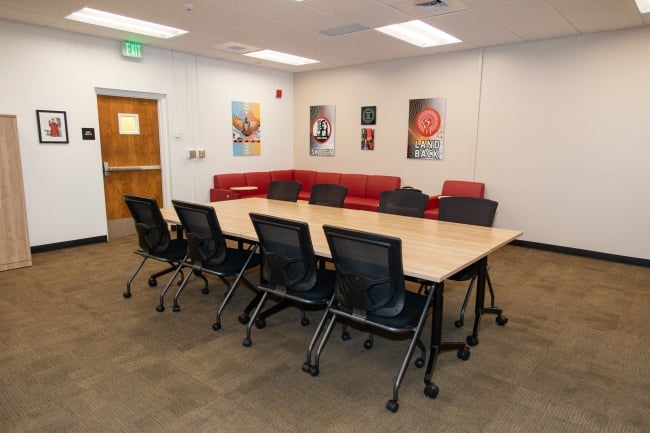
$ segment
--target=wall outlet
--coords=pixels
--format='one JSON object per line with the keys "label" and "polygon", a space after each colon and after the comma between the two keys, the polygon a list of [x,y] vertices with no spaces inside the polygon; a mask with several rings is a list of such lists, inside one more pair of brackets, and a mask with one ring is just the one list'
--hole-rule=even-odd
{"label": "wall outlet", "polygon": [[188,158],[191,159],[195,158],[197,157],[197,153],[196,150],[192,149],[191,149],[189,150],[188,151]]}
{"label": "wall outlet", "polygon": [[205,158],[205,149],[198,149],[198,158]]}

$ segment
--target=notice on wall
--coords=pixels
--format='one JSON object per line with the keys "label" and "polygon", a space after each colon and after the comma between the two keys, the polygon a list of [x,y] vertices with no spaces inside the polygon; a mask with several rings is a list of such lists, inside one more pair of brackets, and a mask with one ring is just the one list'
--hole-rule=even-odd
{"label": "notice on wall", "polygon": [[335,156],[335,105],[324,105],[322,106],[310,106],[310,156]]}
{"label": "notice on wall", "polygon": [[260,109],[260,104],[255,102],[244,102],[232,101],[232,129],[233,151],[233,156],[257,156],[261,155],[261,132]]}
{"label": "notice on wall", "polygon": [[446,104],[446,98],[430,98],[426,99],[414,99],[409,101],[408,141],[407,142],[407,158],[412,159],[442,160],[444,155],[444,139]]}

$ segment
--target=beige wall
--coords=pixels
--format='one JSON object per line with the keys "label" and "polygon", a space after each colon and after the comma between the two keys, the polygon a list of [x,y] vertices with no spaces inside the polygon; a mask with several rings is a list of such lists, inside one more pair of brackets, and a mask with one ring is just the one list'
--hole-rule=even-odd
{"label": "beige wall", "polygon": [[[439,192],[444,179],[473,179],[486,182],[488,196],[500,202],[496,226],[523,229],[525,240],[640,258],[650,259],[650,129],[647,125],[650,114],[650,28],[636,29],[506,46],[295,75],[294,159],[296,167],[334,171],[397,174],[404,182],[432,194]],[[445,156],[443,161],[406,160],[406,131],[409,98],[447,97]],[[309,157],[309,105],[336,104],[336,157]],[[378,111],[376,151],[360,151],[360,106],[376,104]]]}

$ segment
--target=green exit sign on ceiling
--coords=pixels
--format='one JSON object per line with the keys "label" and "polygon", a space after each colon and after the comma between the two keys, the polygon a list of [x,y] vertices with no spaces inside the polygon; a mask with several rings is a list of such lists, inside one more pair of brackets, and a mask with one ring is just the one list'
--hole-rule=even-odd
{"label": "green exit sign on ceiling", "polygon": [[142,44],[137,42],[127,41],[123,41],[122,46],[122,55],[126,57],[135,58],[142,58]]}

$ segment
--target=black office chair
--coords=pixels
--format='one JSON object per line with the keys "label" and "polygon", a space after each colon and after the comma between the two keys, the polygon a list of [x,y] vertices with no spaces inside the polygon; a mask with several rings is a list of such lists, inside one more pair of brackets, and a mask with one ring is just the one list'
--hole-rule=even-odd
{"label": "black office chair", "polygon": [[171,239],[168,227],[161,214],[157,201],[153,198],[142,197],[131,195],[123,195],[125,202],[133,218],[138,236],[139,248],[133,252],[143,258],[128,280],[126,286],[126,290],[123,294],[124,298],[131,298],[131,284],[147,260],[152,259],[169,264],[169,268],[153,274],[148,278],[148,285],[154,288],[157,284],[157,278],[161,276],[179,269],[180,265],[187,257],[187,242],[183,239]]}
{"label": "black office chair", "polygon": [[[498,206],[498,202],[483,198],[463,197],[445,197],[440,199],[440,207],[438,220],[452,222],[490,227],[492,226],[496,211]],[[459,328],[463,326],[465,314],[469,299],[475,282],[478,275],[479,265],[476,263],[462,270],[450,277],[451,280],[460,281],[470,281],[463,304],[460,311],[459,319],[455,322],[455,326]],[[491,297],[491,307],[483,309],[483,313],[497,314],[496,323],[502,326],[506,324],[508,320],[503,314],[503,310],[499,308],[495,307],[495,297],[491,281],[489,275],[489,271],[486,271],[486,281]],[[468,340],[469,345],[476,345],[478,341],[472,341]]]}
{"label": "black office chair", "polygon": [[[337,274],[337,284],[335,290],[335,301],[326,309],[325,320],[331,319],[322,335],[313,363],[308,362],[302,368],[313,376],[319,375],[319,364],[320,356],[336,321],[340,319],[380,333],[395,336],[407,334],[411,336],[410,342],[401,364],[393,389],[392,399],[387,402],[387,408],[393,412],[398,411],[398,393],[401,382],[416,346],[420,348],[421,353],[414,363],[419,368],[423,367],[426,357],[426,349],[420,338],[431,302],[433,290],[428,291],[426,296],[406,290],[402,264],[401,240],[398,238],[325,225],[323,226]],[[311,349],[320,336],[316,332],[310,344]]]}
{"label": "black office chair", "polygon": [[[284,302],[290,302],[301,306],[302,314],[302,325],[309,323],[305,315],[305,306],[318,306],[325,307],[332,302],[336,277],[336,273],[332,270],[318,269],[316,265],[316,259],[307,223],[253,213],[249,214],[258,237],[261,250],[263,264],[261,268],[263,283],[258,286],[263,294],[247,325],[246,337],[243,341],[243,345],[248,347],[252,344],[251,337],[251,330],[254,323],[259,329],[261,323],[255,322],[258,314],[265,303],[269,295]],[[318,327],[319,331],[324,322],[324,315]]]}
{"label": "black office chair", "polygon": [[337,184],[314,184],[310,192],[309,203],[312,204],[342,208],[347,194],[348,188],[345,186]]}
{"label": "black office chair", "polygon": [[407,189],[390,190],[381,192],[380,197],[378,212],[422,218],[424,214],[429,197],[416,189],[405,188]]}
{"label": "black office chair", "polygon": [[294,202],[296,202],[298,198],[301,187],[301,183],[294,181],[284,180],[282,181],[271,181],[267,193],[267,198],[270,199]]}
{"label": "black office chair", "polygon": [[[187,237],[189,259],[182,263],[181,268],[188,268],[188,272],[174,296],[174,302],[173,311],[179,312],[178,297],[192,274],[205,274],[218,276],[228,287],[224,300],[219,308],[213,328],[217,330],[221,328],[221,314],[241,280],[250,288],[256,292],[256,287],[245,277],[244,272],[260,264],[259,257],[256,253],[257,245],[251,245],[246,249],[231,248],[227,246],[225,238],[223,234],[214,207],[181,201],[171,200],[177,213]],[[226,279],[234,277],[232,284]]]}

